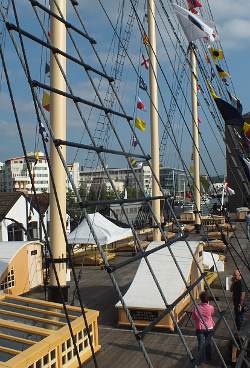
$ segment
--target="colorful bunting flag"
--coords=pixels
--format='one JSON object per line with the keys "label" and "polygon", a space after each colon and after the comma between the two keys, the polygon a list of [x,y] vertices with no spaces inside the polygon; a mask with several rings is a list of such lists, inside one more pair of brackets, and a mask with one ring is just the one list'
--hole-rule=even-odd
{"label": "colorful bunting flag", "polygon": [[198,115],[198,122],[200,125],[202,121],[200,117]]}
{"label": "colorful bunting flag", "polygon": [[230,74],[222,69],[218,64],[216,64],[216,68],[218,73],[221,78],[229,78],[230,76]]}
{"label": "colorful bunting flag", "polygon": [[133,135],[132,140],[132,146],[135,147],[136,147],[138,143],[135,137]]}
{"label": "colorful bunting flag", "polygon": [[145,109],[145,106],[143,102],[138,95],[137,107],[138,109],[143,110]]}
{"label": "colorful bunting flag", "polygon": [[43,95],[42,104],[43,108],[49,112],[50,110],[50,94],[45,91],[44,90]]}
{"label": "colorful bunting flag", "polygon": [[236,126],[243,126],[244,121],[242,116],[238,110],[234,108],[231,104],[217,96],[210,82],[208,81],[207,80],[208,87],[212,96],[213,97],[218,108],[226,124]]}
{"label": "colorful bunting flag", "polygon": [[189,10],[194,14],[197,14],[198,12],[195,8],[203,7],[202,6],[202,5],[199,0],[187,0]]}
{"label": "colorful bunting flag", "polygon": [[144,81],[142,77],[140,77],[139,82],[139,88],[145,91],[147,91],[147,85]]}
{"label": "colorful bunting flag", "polygon": [[211,61],[208,54],[206,52],[205,55],[205,59],[207,64],[211,64]]}
{"label": "colorful bunting flag", "polygon": [[41,125],[39,129],[40,134],[42,135],[46,143],[47,141],[48,143],[49,139],[48,133],[47,133],[45,128],[43,124],[41,122]]}
{"label": "colorful bunting flag", "polygon": [[147,46],[149,45],[149,38],[147,34],[145,33],[144,34],[143,39],[143,43],[146,47]]}
{"label": "colorful bunting flag", "polygon": [[207,84],[210,92],[212,96],[214,99],[218,98],[218,97],[215,92],[213,88],[211,83],[209,83],[211,82],[207,80]]}
{"label": "colorful bunting flag", "polygon": [[174,4],[174,9],[181,25],[188,41],[191,42],[202,38],[210,42],[214,42],[216,39],[216,33],[214,29],[213,29],[209,26],[200,18],[189,11],[183,8],[178,5]]}
{"label": "colorful bunting flag", "polygon": [[131,158],[129,159],[131,166],[135,168],[137,165],[137,161],[133,158]]}
{"label": "colorful bunting flag", "polygon": [[224,55],[222,49],[218,49],[214,48],[210,47],[212,48],[209,48],[209,51],[211,56],[214,61],[218,60],[222,60],[224,59]]}
{"label": "colorful bunting flag", "polygon": [[146,128],[146,122],[141,119],[138,117],[136,117],[135,122],[135,127],[139,129],[140,131],[144,132]]}
{"label": "colorful bunting flag", "polygon": [[149,67],[149,59],[150,58],[146,59],[143,54],[142,55],[142,59],[141,66],[144,66],[148,71]]}
{"label": "colorful bunting flag", "polygon": [[250,139],[250,124],[246,122],[244,122],[243,127],[243,131],[245,136],[249,139]]}

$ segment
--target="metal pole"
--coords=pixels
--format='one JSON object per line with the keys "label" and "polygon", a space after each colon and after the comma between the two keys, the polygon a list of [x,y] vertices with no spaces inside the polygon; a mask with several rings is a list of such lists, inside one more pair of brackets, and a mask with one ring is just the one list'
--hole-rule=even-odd
{"label": "metal pole", "polygon": [[200,231],[201,223],[200,215],[201,207],[200,184],[200,160],[199,153],[200,155],[199,142],[199,137],[198,116],[198,112],[197,89],[197,63],[195,53],[193,47],[194,47],[191,43],[190,52],[190,61],[192,69],[191,72],[191,86],[192,106],[192,110],[193,118],[192,116],[193,136],[193,145],[194,167],[194,187],[195,209],[195,222],[196,232]]}
{"label": "metal pole", "polygon": [[[66,301],[68,292],[66,281],[66,245],[56,201],[51,181],[50,184],[50,240],[52,252],[60,284]],[[66,97],[51,92],[50,103],[50,118],[51,128],[55,137],[64,140],[66,139]],[[53,172],[55,185],[63,217],[66,225],[66,174],[62,163],[53,142],[51,142],[50,154],[51,158],[51,167]],[[55,17],[51,16],[50,29],[51,44],[62,51],[66,52],[66,29],[64,24],[56,19]],[[51,53],[50,67],[51,73],[51,87],[61,90],[66,92],[66,85],[62,74],[52,52]],[[50,301],[55,301],[60,302],[61,297],[52,266],[50,266],[50,284],[48,290],[48,297]],[[56,3],[66,19],[66,0],[51,0],[50,5],[52,11],[60,16],[58,9]],[[61,54],[56,54],[64,71],[66,74],[66,59]],[[66,146],[62,146],[61,149],[63,156],[66,160]]]}
{"label": "metal pole", "polygon": [[[155,0],[148,0],[148,24],[149,50],[150,65],[149,66],[149,75],[150,95],[151,99],[150,104],[151,137],[151,147],[152,165],[152,169],[156,175],[152,177],[152,195],[156,196],[160,195],[160,189],[158,183],[160,180],[160,172],[159,149],[159,139],[158,116],[158,110],[157,79],[156,81],[157,75],[156,50],[156,34],[155,21],[156,17],[155,6]],[[154,214],[158,223],[160,223],[160,200],[155,200],[157,201],[153,201],[152,208]],[[161,240],[161,234],[159,228],[154,228],[153,233],[153,240]]]}

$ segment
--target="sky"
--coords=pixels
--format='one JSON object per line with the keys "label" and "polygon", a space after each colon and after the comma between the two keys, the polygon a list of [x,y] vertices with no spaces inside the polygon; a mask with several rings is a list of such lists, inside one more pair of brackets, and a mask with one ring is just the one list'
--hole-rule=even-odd
{"label": "sky", "polygon": [[[249,71],[250,51],[249,47],[250,31],[250,0],[209,0],[225,56],[236,92],[243,105],[244,113],[250,111],[250,105],[248,89],[250,80]],[[27,149],[32,152],[36,148],[43,150],[36,134],[36,118],[29,89],[12,44],[7,34],[4,48],[4,52],[13,89]],[[107,55],[111,55],[107,62],[107,69],[110,74],[113,66],[114,56],[117,46],[117,41],[111,44],[113,32],[97,0],[80,1],[79,10],[88,31],[97,41],[97,49],[102,61],[106,61]],[[146,94],[138,90],[137,85],[138,79],[130,61],[126,59],[119,91],[119,95],[126,112],[133,117],[138,93],[145,102],[146,112],[137,112],[147,123],[146,133],[137,132],[146,153],[150,153],[149,100]],[[23,154],[21,148],[11,107],[5,80],[0,66],[1,73],[0,106],[1,110],[0,123],[1,138],[0,153],[0,161]],[[224,147],[218,133],[208,125],[202,113],[202,122],[200,128],[205,145],[201,144],[202,155],[207,168],[212,171],[212,175],[216,174],[214,167],[222,174],[225,168],[225,161],[223,157]],[[164,104],[168,110],[171,98],[165,77],[175,91],[176,87],[173,77],[173,71],[162,42],[158,42],[158,55],[162,70],[158,71],[159,86],[163,97],[163,102],[159,97],[160,125],[160,139],[167,120],[167,115]],[[180,117],[183,113],[191,130],[190,117],[184,102],[184,97],[180,92],[180,112],[177,108],[174,127],[179,148],[186,164],[190,165],[191,155],[191,141]],[[44,74],[45,62],[50,60],[47,52],[30,40],[25,39],[25,46],[33,79],[44,81],[49,84],[49,79]],[[68,78],[75,94],[92,102],[95,98],[93,88],[81,68],[68,62]],[[15,0],[17,8],[21,27],[40,38],[43,34],[28,0]],[[69,140],[90,144],[90,140],[74,107],[72,102],[68,102],[67,113],[68,126],[67,131]],[[128,51],[135,68],[139,68],[141,51],[146,52],[142,45],[137,23],[135,22]],[[75,36],[77,44],[85,62],[100,70],[100,66],[88,42],[79,36]],[[120,141],[126,151],[130,150],[131,133],[125,120],[115,118],[113,122]],[[103,119],[98,111],[82,106],[82,111],[88,127],[102,144],[103,133],[95,132],[96,122]],[[158,14],[157,18],[159,26],[158,36],[162,36],[173,64],[177,62],[175,50],[171,43],[167,32]],[[93,154],[69,149],[67,156],[69,161],[75,160],[88,165],[93,165]],[[122,1],[106,0],[104,3],[111,20],[115,25]],[[181,167],[181,162],[172,145],[168,143],[165,151],[166,157],[165,162],[169,165]],[[99,82],[98,76],[92,74],[95,83],[102,98],[107,98],[108,85],[105,81]],[[126,162],[116,157],[107,156],[107,162],[109,166],[126,166]],[[107,133],[106,139],[110,148],[119,149],[119,145],[114,134]],[[138,15],[145,28],[143,2],[139,1]],[[76,18],[71,8],[68,8],[68,19],[76,25]],[[69,39],[68,46],[68,52],[77,56]],[[148,84],[147,71],[142,68],[140,73]],[[124,13],[124,20],[128,14],[130,1],[127,1]],[[219,146],[214,139],[214,134],[218,136]],[[46,17],[43,25],[48,29]],[[10,11],[10,20],[13,21],[13,13]],[[210,152],[210,158],[206,152],[207,147]],[[40,1],[47,4],[48,0]],[[42,20],[43,15],[39,12]]]}

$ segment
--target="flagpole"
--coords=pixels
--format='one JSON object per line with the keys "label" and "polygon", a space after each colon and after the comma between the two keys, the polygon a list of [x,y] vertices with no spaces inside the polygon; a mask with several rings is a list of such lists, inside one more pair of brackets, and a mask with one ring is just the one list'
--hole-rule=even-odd
{"label": "flagpole", "polygon": [[[150,111],[151,133],[151,145],[152,167],[154,174],[152,177],[152,196],[160,196],[160,189],[158,183],[160,180],[160,171],[159,148],[159,139],[158,116],[158,110],[157,79],[157,72],[156,49],[156,32],[155,21],[156,17],[155,6],[155,0],[148,0],[147,6],[148,24],[149,50],[149,57],[150,61],[149,66],[149,76],[150,98]],[[152,207],[155,218],[158,223],[160,223],[160,199],[156,200],[153,200]],[[154,228],[153,233],[153,240],[161,241],[161,234],[159,228]],[[154,226],[156,224],[154,220],[153,222]]]}
{"label": "flagpole", "polygon": [[[50,283],[48,289],[48,297],[50,301],[61,302],[60,287],[65,299],[67,301],[68,291],[66,281],[66,246],[57,204],[51,181],[50,183],[50,241],[51,249],[60,285],[58,286],[54,271],[51,264],[50,269]],[[63,219],[66,224],[66,174],[56,149],[52,141],[50,142],[50,152],[51,168],[58,199]],[[51,128],[55,137],[64,140],[66,139],[66,98],[56,93],[51,93],[50,104],[50,118]],[[52,46],[66,53],[66,28],[64,24],[51,15],[50,28]],[[51,71],[51,87],[66,92],[66,84],[52,51],[50,63]],[[51,0],[50,5],[51,12],[56,14],[61,18],[58,7],[66,20],[66,0]],[[66,58],[57,53],[57,57],[65,73],[66,73]],[[66,157],[66,151],[65,146],[60,148],[65,159]]]}
{"label": "flagpole", "polygon": [[201,212],[201,207],[200,184],[200,158],[199,137],[198,114],[197,84],[197,65],[196,56],[194,50],[194,45],[190,42],[190,52],[191,74],[191,85],[192,107],[192,116],[193,138],[193,144],[194,166],[194,187],[195,209],[195,227],[197,232],[199,232],[201,227],[201,220],[200,216]]}

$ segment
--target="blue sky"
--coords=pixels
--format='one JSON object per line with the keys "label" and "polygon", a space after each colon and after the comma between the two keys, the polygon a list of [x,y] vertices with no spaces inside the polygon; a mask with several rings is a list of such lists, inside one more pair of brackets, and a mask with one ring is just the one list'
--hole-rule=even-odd
{"label": "blue sky", "polygon": [[[250,105],[248,89],[249,83],[249,64],[250,52],[249,48],[250,30],[250,0],[240,0],[236,2],[232,0],[210,0],[216,24],[237,95],[243,103],[244,112],[250,111]],[[5,50],[5,54],[19,112],[28,151],[32,151],[37,140],[35,132],[36,126],[36,120],[29,90],[12,45],[7,35]],[[106,59],[112,37],[112,31],[99,5],[97,0],[80,2],[79,10],[89,32],[98,42],[97,48],[104,62]],[[4,78],[2,78],[0,100],[1,111],[0,126],[1,131],[0,162],[22,153],[12,112],[10,106]],[[126,60],[119,94],[128,114],[133,115],[137,92],[136,87],[137,78],[130,63]],[[92,100],[94,96],[93,90],[83,71],[77,66],[68,63],[68,77],[76,95]],[[42,34],[28,0],[17,0],[16,2],[22,27],[41,38]],[[33,78],[40,80],[40,63],[42,54],[42,80],[44,77],[44,68],[46,52],[29,40],[25,40],[25,45]],[[211,152],[212,159],[220,172],[224,171],[225,163],[221,151],[223,143],[219,148],[213,137],[213,132],[204,120],[200,127],[203,139]],[[180,115],[177,113],[174,128],[185,163],[190,164],[191,150],[191,142],[181,120]],[[68,139],[78,141],[84,132],[79,118],[71,102],[68,102]],[[145,133],[137,133],[147,153],[150,152],[150,139],[148,99],[146,95],[140,91],[140,96],[146,104],[146,112],[140,112],[140,116],[147,121],[148,125]],[[129,53],[137,68],[139,64],[141,40],[136,23],[129,48]],[[86,62],[101,69],[88,43],[80,37],[76,37],[81,52]],[[121,119],[114,119],[118,134],[126,150],[130,149],[129,143],[131,136],[126,122]],[[165,73],[171,85],[173,73],[161,42],[158,42],[159,59]],[[116,20],[121,1],[105,0],[105,5],[114,23]],[[96,111],[89,116],[90,109],[83,106],[83,113],[88,121],[88,125],[93,132],[100,114]],[[168,108],[171,96],[160,71],[159,73],[159,81],[166,105]],[[180,167],[180,162],[170,144],[166,151],[168,155],[166,163]],[[160,27],[172,59],[174,61],[174,50],[158,17]],[[109,157],[106,162],[110,166],[126,166],[126,162]],[[110,138],[109,146],[115,149],[119,148],[113,133]],[[107,83],[103,82],[98,88],[103,98],[107,89]],[[211,174],[215,174],[203,147],[202,148],[207,167],[211,170]],[[76,158],[82,163],[86,157],[86,153],[81,151]],[[162,118],[166,121],[166,115],[161,101],[159,107]],[[72,160],[76,152],[68,149],[68,161]],[[140,1],[139,14],[141,21],[143,17],[143,2]],[[75,17],[69,8],[68,15],[70,21],[75,22]],[[141,70],[145,81],[148,81],[147,71]],[[108,70],[112,69],[112,57],[107,63]],[[89,140],[85,132],[83,142],[88,144]],[[72,46],[69,41],[68,51],[74,53]],[[99,85],[99,79],[94,75],[95,84]],[[190,118],[186,112],[187,123],[190,124]],[[128,5],[124,11],[125,17],[128,13]],[[160,134],[163,129],[160,123]],[[184,105],[180,109],[185,110]]]}

